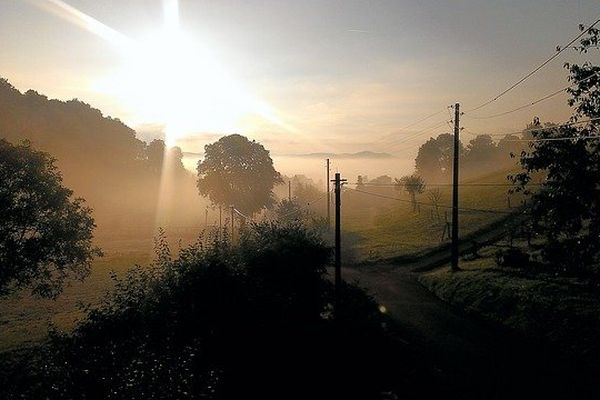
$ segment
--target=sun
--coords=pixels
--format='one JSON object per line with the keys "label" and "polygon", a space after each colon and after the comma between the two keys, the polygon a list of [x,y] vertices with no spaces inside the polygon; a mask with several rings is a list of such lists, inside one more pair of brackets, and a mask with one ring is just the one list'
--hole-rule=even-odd
{"label": "sun", "polygon": [[238,124],[243,115],[260,111],[260,103],[246,92],[208,50],[191,41],[178,25],[168,24],[162,29],[149,34],[129,49],[119,69],[102,81],[102,89],[109,92],[120,100],[141,121],[162,123],[165,127],[166,143],[173,146],[178,138],[194,132],[231,132],[240,128]]}
{"label": "sun", "polygon": [[112,44],[119,52],[121,59],[112,71],[92,84],[94,90],[114,99],[128,116],[127,120],[134,126],[151,123],[163,125],[165,130],[165,141],[170,146],[177,144],[178,139],[194,133],[229,133],[244,130],[243,122],[249,116],[256,116],[280,127],[288,132],[299,133],[297,129],[285,123],[268,103],[259,99],[237,81],[232,73],[218,61],[207,44],[192,40],[181,27],[179,19],[179,0],[163,0],[164,23],[154,31],[148,33],[141,38],[130,38],[61,0],[47,0],[41,5],[44,9],[64,19],[85,29]]}

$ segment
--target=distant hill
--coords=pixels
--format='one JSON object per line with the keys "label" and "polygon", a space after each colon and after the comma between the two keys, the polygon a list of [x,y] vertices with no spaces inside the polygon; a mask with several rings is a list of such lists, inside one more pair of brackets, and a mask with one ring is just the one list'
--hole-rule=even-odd
{"label": "distant hill", "polygon": [[325,158],[348,159],[391,159],[396,157],[388,153],[380,153],[368,151],[360,151],[362,152],[350,153],[318,153],[296,154],[289,154],[287,155],[293,157],[306,158]]}

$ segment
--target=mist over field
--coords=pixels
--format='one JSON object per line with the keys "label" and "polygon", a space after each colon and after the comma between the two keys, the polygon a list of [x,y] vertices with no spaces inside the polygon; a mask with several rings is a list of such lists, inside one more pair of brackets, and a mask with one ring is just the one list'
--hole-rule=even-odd
{"label": "mist over field", "polygon": [[[343,171],[344,175],[348,177],[351,182],[356,182],[357,177],[360,175],[369,179],[373,179],[383,175],[387,175],[393,178],[403,176],[411,173],[414,168],[414,155],[381,159],[367,158],[337,158],[334,154],[330,159],[331,177],[332,180],[335,172]],[[325,191],[326,169],[326,159],[310,156],[281,155],[273,154],[272,157],[275,168],[282,174],[289,177],[296,175],[304,175],[320,185],[318,187]],[[202,156],[188,153],[184,153],[183,162],[184,166],[191,172],[195,172],[197,164],[202,158]]]}

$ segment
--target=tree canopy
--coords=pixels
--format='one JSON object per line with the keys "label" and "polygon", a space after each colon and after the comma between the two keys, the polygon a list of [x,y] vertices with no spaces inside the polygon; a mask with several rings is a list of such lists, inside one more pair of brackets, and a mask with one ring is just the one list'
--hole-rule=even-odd
{"label": "tree canopy", "polygon": [[84,278],[89,272],[90,263],[95,255],[100,255],[99,250],[92,246],[92,235],[95,225],[89,208],[85,206],[83,198],[71,199],[72,191],[62,185],[62,177],[49,154],[31,149],[29,144],[15,146],[0,138],[0,222],[0,295],[25,287],[30,287],[35,294],[47,297],[55,296],[61,291],[65,279],[69,277]]}
{"label": "tree canopy", "polygon": [[199,162],[197,167],[198,175],[197,186],[200,194],[207,197],[215,204],[226,206],[233,206],[243,213],[248,214],[253,214],[265,208],[270,208],[276,203],[273,191],[274,186],[281,181],[280,174],[274,169],[273,162],[267,150],[259,143],[249,140],[238,133],[223,137],[216,142],[205,146],[205,158]]}
{"label": "tree canopy", "polygon": [[[431,138],[419,148],[415,163],[416,171],[418,175],[424,177],[427,181],[436,182],[444,182],[450,180],[452,169],[453,145],[453,135],[449,134],[442,134],[435,138]],[[460,143],[460,153],[463,154],[464,148]]]}
{"label": "tree canopy", "polygon": [[[520,161],[525,172],[509,177],[518,185],[516,190],[532,194],[532,206],[530,210],[534,229],[545,236],[546,240],[542,255],[545,260],[567,270],[577,271],[594,264],[598,259],[600,248],[600,151],[599,121],[595,119],[600,117],[600,77],[600,66],[587,61],[582,64],[565,64],[570,73],[569,81],[576,83],[568,91],[571,96],[567,103],[575,109],[570,122],[590,120],[583,125],[542,126],[537,118],[530,132],[532,139],[527,150],[522,152]],[[593,49],[597,50],[599,31],[591,27],[577,49],[584,54]],[[534,192],[528,186],[536,173],[544,176],[541,189]]]}

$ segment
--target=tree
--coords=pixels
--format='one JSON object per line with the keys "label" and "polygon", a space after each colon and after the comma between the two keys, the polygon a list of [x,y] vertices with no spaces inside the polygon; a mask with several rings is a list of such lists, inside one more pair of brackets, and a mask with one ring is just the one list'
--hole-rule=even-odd
{"label": "tree", "polygon": [[209,197],[214,204],[226,206],[233,206],[243,213],[251,215],[265,208],[271,208],[275,203],[273,188],[276,184],[282,181],[279,173],[274,169],[272,160],[267,150],[260,144],[254,141],[250,141],[245,137],[238,134],[223,137],[216,142],[205,146],[205,158],[199,162],[197,167],[198,175],[197,186],[200,194]]}
{"label": "tree", "polygon": [[61,292],[65,279],[72,277],[83,279],[89,272],[90,264],[94,256],[101,254],[99,250],[91,245],[95,224],[89,208],[85,206],[83,198],[71,199],[73,192],[62,185],[62,178],[52,158],[46,153],[33,150],[28,143],[16,146],[2,139],[0,143],[0,296],[20,288],[30,287],[33,293],[45,297],[55,297]]}
{"label": "tree", "polygon": [[439,213],[440,204],[442,196],[440,188],[436,188],[427,192],[427,196],[435,211],[438,222],[440,221],[440,211]]}
{"label": "tree", "polygon": [[[534,141],[529,143],[529,149],[521,153],[520,162],[525,171],[509,178],[518,185],[515,190],[532,195],[532,205],[530,210],[533,228],[545,236],[546,240],[542,254],[545,260],[559,266],[563,269],[580,272],[598,261],[600,229],[600,150],[599,121],[594,119],[600,117],[600,76],[600,67],[589,62],[579,65],[566,63],[566,67],[570,73],[569,80],[576,85],[568,90],[570,97],[568,104],[575,109],[570,121],[574,122],[591,118],[585,125],[579,126],[570,125],[542,127],[537,119],[529,132]],[[591,27],[577,49],[583,54],[597,47],[599,31]],[[528,187],[534,176],[542,172],[546,176],[539,191],[533,192]],[[558,137],[562,140],[544,140]]]}
{"label": "tree", "polygon": [[473,139],[471,140],[467,146],[464,163],[466,170],[471,172],[471,174],[481,173],[483,171],[490,171],[497,167],[498,150],[496,145],[490,135],[478,135]]}
{"label": "tree", "polygon": [[409,193],[413,207],[413,211],[417,211],[417,206],[416,195],[424,192],[425,188],[425,182],[419,175],[414,174],[409,176],[405,176],[399,179],[400,180],[396,179],[396,189],[399,190],[404,189]]}
{"label": "tree", "polygon": [[[417,156],[415,160],[416,173],[428,181],[433,182],[437,181],[444,182],[449,181],[451,177],[453,153],[453,134],[440,134],[437,138],[431,138],[419,148]],[[459,153],[461,157],[464,153],[464,149],[461,142]]]}
{"label": "tree", "polygon": [[358,175],[357,179],[357,183],[356,188],[360,190],[364,190],[365,186],[365,184],[364,179],[362,175]]}
{"label": "tree", "polygon": [[302,219],[303,210],[299,203],[295,200],[282,199],[278,204],[275,210],[277,220],[282,223],[290,223],[294,221],[298,221]]}

